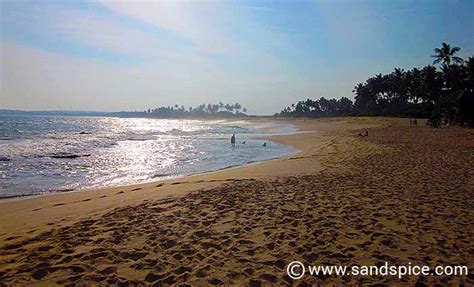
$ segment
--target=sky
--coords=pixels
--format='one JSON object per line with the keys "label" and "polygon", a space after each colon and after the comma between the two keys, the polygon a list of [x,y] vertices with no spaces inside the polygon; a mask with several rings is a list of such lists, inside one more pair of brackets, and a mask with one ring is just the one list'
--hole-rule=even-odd
{"label": "sky", "polygon": [[353,98],[352,90],[355,85],[378,73],[388,73],[396,67],[408,69],[432,63],[433,49],[445,42],[461,47],[460,57],[474,56],[474,1],[428,1],[340,0],[328,1],[193,1],[175,0],[153,1],[149,0],[127,1],[62,1],[0,0],[0,108],[32,110],[49,110],[53,109],[103,111],[139,110],[177,104],[186,106],[221,102],[228,103],[240,102],[251,114],[272,114],[297,101],[309,98]]}

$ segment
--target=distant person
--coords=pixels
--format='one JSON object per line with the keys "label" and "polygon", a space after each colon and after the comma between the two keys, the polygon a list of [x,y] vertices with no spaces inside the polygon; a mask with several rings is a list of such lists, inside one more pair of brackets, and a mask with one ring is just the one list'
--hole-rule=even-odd
{"label": "distant person", "polygon": [[234,147],[235,147],[236,140],[235,135],[234,133],[231,138],[231,146]]}
{"label": "distant person", "polygon": [[265,141],[264,144],[261,146],[266,147],[267,145],[267,143]]}

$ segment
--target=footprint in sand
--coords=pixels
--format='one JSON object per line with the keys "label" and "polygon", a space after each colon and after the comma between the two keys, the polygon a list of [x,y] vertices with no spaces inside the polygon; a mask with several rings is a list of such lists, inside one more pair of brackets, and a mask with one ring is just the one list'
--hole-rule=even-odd
{"label": "footprint in sand", "polygon": [[5,239],[6,241],[10,241],[21,237],[19,236],[11,236]]}
{"label": "footprint in sand", "polygon": [[175,183],[171,183],[171,185],[177,185],[186,183],[188,182],[173,182]]}

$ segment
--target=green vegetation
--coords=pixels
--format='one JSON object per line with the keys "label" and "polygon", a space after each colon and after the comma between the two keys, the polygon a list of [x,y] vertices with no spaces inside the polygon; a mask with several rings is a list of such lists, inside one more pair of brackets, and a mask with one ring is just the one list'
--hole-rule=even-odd
{"label": "green vegetation", "polygon": [[452,123],[474,125],[474,57],[469,57],[466,61],[454,55],[460,51],[460,47],[452,47],[444,42],[441,47],[434,49],[435,53],[433,65],[429,65],[422,68],[414,68],[407,71],[397,68],[392,73],[384,75],[379,74],[363,82],[356,85],[353,91],[355,98],[354,105],[347,97],[339,100],[327,100],[323,98],[315,101],[311,100],[301,101],[296,104],[284,109],[278,116],[302,117],[319,117],[353,115],[376,116],[393,116],[429,118],[429,123],[434,126],[438,126],[443,123]]}
{"label": "green vegetation", "polygon": [[353,115],[354,106],[351,100],[344,97],[338,100],[332,99],[326,99],[323,97],[317,100],[308,99],[305,101],[300,101],[296,104],[291,105],[291,106],[284,109],[281,113],[276,115],[282,116],[297,117],[327,117]]}
{"label": "green vegetation", "polygon": [[127,117],[142,117],[165,118],[175,118],[198,117],[237,117],[246,116],[247,109],[243,107],[239,103],[231,104],[225,104],[220,102],[217,104],[202,104],[196,107],[192,107],[186,108],[186,107],[177,105],[164,107],[164,106],[158,108],[141,111],[112,113],[114,116]]}

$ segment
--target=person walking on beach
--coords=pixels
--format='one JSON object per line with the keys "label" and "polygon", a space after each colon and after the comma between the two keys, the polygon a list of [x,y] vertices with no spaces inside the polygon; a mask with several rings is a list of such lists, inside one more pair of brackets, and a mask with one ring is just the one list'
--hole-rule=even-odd
{"label": "person walking on beach", "polygon": [[235,147],[236,140],[235,135],[234,133],[231,138],[231,146],[234,147]]}

